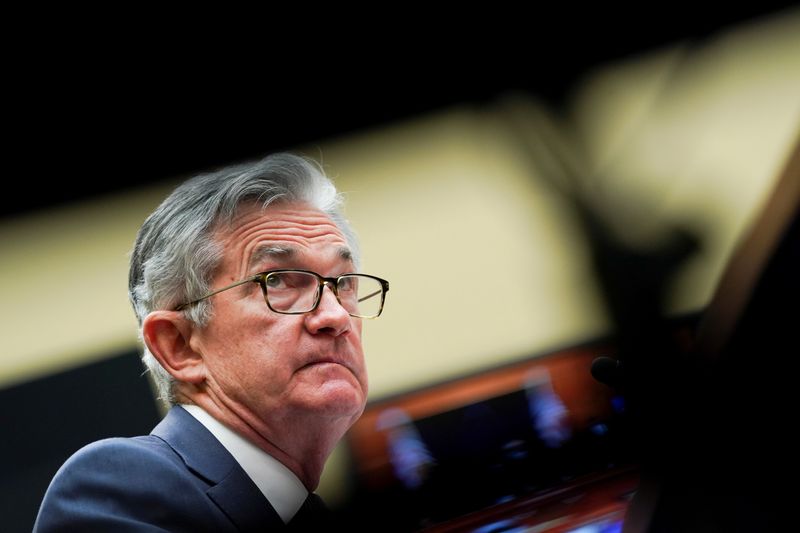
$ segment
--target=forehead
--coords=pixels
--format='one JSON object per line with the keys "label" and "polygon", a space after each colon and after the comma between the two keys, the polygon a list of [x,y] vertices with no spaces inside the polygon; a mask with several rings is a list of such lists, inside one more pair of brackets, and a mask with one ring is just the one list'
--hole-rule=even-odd
{"label": "forehead", "polygon": [[245,269],[270,254],[264,254],[265,250],[285,250],[284,257],[294,256],[298,258],[311,257],[322,259],[346,259],[350,257],[346,238],[328,215],[308,204],[299,202],[284,202],[271,205],[264,210],[259,206],[246,206],[234,219],[230,225],[217,230],[216,235],[217,240],[223,247],[224,253],[223,264],[234,264],[241,269]]}

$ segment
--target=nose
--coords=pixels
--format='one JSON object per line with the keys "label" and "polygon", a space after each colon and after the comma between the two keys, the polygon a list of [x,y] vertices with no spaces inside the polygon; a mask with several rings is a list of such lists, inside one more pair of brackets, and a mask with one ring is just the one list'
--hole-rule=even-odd
{"label": "nose", "polygon": [[339,302],[331,287],[325,282],[318,306],[313,312],[306,314],[306,327],[313,334],[327,334],[336,337],[346,333],[350,330],[351,324],[351,318],[348,312]]}

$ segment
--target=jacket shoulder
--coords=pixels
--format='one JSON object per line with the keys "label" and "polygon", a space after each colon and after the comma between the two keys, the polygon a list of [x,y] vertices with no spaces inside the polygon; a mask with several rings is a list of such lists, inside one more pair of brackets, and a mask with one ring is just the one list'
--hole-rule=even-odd
{"label": "jacket shoulder", "polygon": [[[47,490],[34,526],[34,531],[95,530],[142,531],[225,530],[224,526],[218,523],[220,518],[209,505],[205,492],[209,486],[206,481],[196,476],[188,469],[179,455],[162,439],[152,436],[106,439],[85,446],[68,459],[56,474]],[[182,522],[190,518],[194,520],[192,524]]]}

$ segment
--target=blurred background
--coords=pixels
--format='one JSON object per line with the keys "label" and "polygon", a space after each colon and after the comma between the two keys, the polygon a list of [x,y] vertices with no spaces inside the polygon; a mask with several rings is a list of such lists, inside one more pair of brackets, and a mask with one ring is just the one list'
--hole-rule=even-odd
{"label": "blurred background", "polygon": [[[675,225],[690,228],[703,244],[678,270],[667,291],[666,312],[677,317],[703,311],[736,244],[763,205],[798,138],[800,127],[800,8],[789,3],[699,13],[658,8],[626,13],[590,13],[578,24],[565,11],[487,26],[455,24],[454,35],[429,28],[385,30],[373,27],[304,52],[285,42],[245,56],[175,48],[153,60],[132,45],[104,57],[95,40],[82,38],[14,62],[13,96],[6,99],[7,168],[0,224],[0,323],[0,422],[3,434],[2,510],[10,531],[29,530],[48,481],[67,457],[85,443],[100,437],[147,433],[161,414],[138,361],[135,319],[126,292],[128,254],[140,224],[177,183],[190,175],[286,149],[318,159],[346,197],[346,213],[360,236],[365,270],[392,282],[383,317],[364,325],[372,403],[496,369],[609,335],[613,320],[592,268],[587,234],[570,195],[590,198],[619,240],[647,248],[660,242]],[[327,468],[320,492],[335,505],[347,499],[348,453],[338,450]]]}

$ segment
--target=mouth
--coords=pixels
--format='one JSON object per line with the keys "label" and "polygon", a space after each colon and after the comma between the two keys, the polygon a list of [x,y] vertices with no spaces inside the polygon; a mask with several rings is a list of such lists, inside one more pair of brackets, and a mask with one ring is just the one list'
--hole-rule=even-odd
{"label": "mouth", "polygon": [[315,359],[307,363],[300,367],[300,370],[306,369],[318,366],[329,365],[338,365],[349,369],[349,366],[344,363],[344,362],[336,360],[332,358],[318,358],[320,359]]}
{"label": "mouth", "polygon": [[363,372],[359,372],[357,363],[338,356],[327,355],[312,357],[295,370],[295,376],[300,380],[315,384],[317,386],[336,386],[336,384],[348,383],[350,387],[361,389],[366,394],[367,386],[366,377]]}

